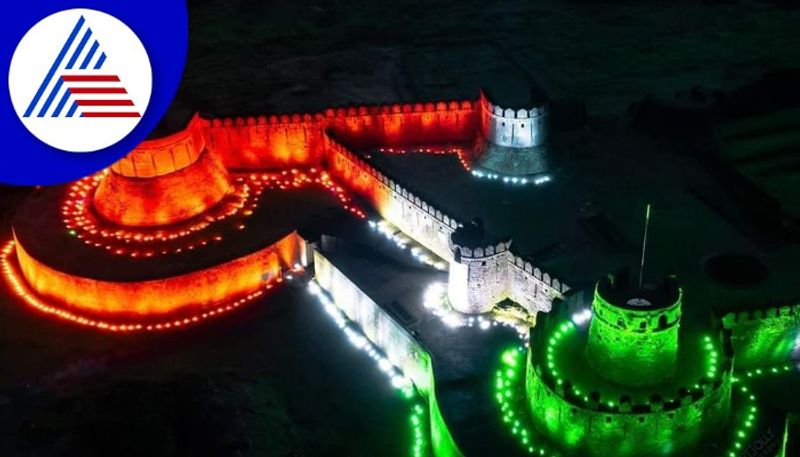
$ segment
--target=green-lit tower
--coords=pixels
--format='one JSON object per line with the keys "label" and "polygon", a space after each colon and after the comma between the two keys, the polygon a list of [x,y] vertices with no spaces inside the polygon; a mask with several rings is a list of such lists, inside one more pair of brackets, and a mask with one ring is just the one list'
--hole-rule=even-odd
{"label": "green-lit tower", "polygon": [[701,325],[681,326],[682,293],[674,276],[668,274],[659,284],[641,287],[629,281],[627,273],[623,272],[600,280],[583,309],[575,315],[553,315],[531,332],[525,387],[526,396],[533,425],[542,438],[560,450],[556,455],[578,455],[594,457],[692,456],[721,455],[724,448],[711,438],[730,434],[733,374],[733,354],[729,333]]}
{"label": "green-lit tower", "polygon": [[[611,275],[599,282],[595,289],[592,305],[593,318],[590,325],[587,349],[588,360],[599,374],[607,380],[620,384],[645,385],[657,383],[669,378],[675,371],[678,362],[679,330],[681,315],[681,291],[674,276],[668,275],[659,287],[635,287],[630,284],[626,273],[615,276]],[[632,369],[636,371],[636,376],[631,376]]]}

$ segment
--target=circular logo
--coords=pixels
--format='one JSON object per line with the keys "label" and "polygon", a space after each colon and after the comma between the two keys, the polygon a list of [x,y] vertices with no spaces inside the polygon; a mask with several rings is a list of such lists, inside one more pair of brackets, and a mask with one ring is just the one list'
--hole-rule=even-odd
{"label": "circular logo", "polygon": [[152,72],[148,54],[139,38],[127,25],[109,14],[91,9],[69,9],[49,15],[31,27],[18,44],[11,60],[8,80],[10,96],[15,112],[28,131],[41,141],[59,150],[79,153],[97,151],[116,144],[130,134],[142,119],[149,104],[152,90]]}

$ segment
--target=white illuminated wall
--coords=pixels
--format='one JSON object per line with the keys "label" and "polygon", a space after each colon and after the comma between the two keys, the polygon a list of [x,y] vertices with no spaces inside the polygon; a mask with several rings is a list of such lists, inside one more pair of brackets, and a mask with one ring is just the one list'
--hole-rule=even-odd
{"label": "white illuminated wall", "polygon": [[402,370],[420,390],[426,391],[430,388],[431,370],[429,354],[407,331],[338,269],[320,251],[314,251],[314,262],[317,281],[324,290],[330,294],[336,306],[340,308],[350,320],[359,325],[365,336],[383,351],[390,362]]}

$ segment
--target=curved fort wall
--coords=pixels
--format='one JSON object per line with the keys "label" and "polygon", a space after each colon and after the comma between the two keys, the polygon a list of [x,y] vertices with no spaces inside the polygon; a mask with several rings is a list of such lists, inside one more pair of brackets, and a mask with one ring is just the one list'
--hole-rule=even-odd
{"label": "curved fort wall", "polygon": [[[532,333],[526,369],[526,393],[535,426],[555,442],[562,443],[571,455],[604,456],[610,452],[623,457],[669,455],[689,455],[698,444],[715,436],[728,424],[731,409],[734,351],[728,330],[720,330],[708,341],[712,346],[720,349],[714,376],[699,372],[697,379],[671,383],[664,379],[649,389],[635,387],[641,371],[637,365],[629,362],[627,379],[609,383],[598,380],[592,375],[583,376],[582,359],[568,360],[553,357],[554,345],[561,338],[579,336],[574,333],[576,327],[569,319],[569,310],[562,308],[555,314],[551,313]],[[576,356],[586,349],[577,341],[569,351]],[[573,365],[565,377],[563,368],[565,363]]]}
{"label": "curved fort wall", "polygon": [[[682,455],[707,437],[712,437],[724,427],[730,410],[731,392],[731,368],[727,369],[721,377],[713,382],[702,382],[700,392],[686,388],[668,392],[663,392],[646,402],[634,404],[621,397],[617,400],[614,407],[595,403],[582,404],[567,380],[561,386],[544,376],[541,364],[529,360],[526,382],[529,402],[535,424],[538,428],[570,449],[579,450],[581,455],[596,456],[606,455],[613,448],[617,456],[628,456],[665,455]],[[674,443],[674,447],[668,450],[663,449],[664,443]]]}
{"label": "curved fort wall", "polygon": [[188,219],[204,212],[221,201],[231,189],[227,170],[217,154],[207,149],[203,129],[207,123],[196,116],[186,129],[168,137],[143,143],[122,160],[114,164],[100,183],[93,199],[94,208],[100,216],[113,223],[125,226],[152,226],[167,225]]}
{"label": "curved fort wall", "polygon": [[263,286],[265,274],[271,277],[279,276],[282,270],[305,259],[305,244],[295,231],[272,245],[240,258],[219,264],[213,267],[157,280],[115,282],[77,276],[50,268],[28,254],[16,239],[16,254],[21,271],[29,286],[42,297],[83,314],[88,313],[101,317],[128,318],[132,319],[144,317],[150,318],[195,311],[253,292]]}
{"label": "curved fort wall", "polygon": [[[662,381],[674,373],[678,360],[678,335],[681,313],[681,296],[679,292],[674,302],[665,307],[633,309],[612,304],[609,297],[603,297],[606,292],[602,280],[596,288],[592,305],[593,317],[590,325],[587,351],[588,359],[598,373],[606,379],[623,384],[645,385]],[[637,367],[637,374],[634,378],[630,376],[630,371],[633,366]]]}
{"label": "curved fort wall", "polygon": [[545,105],[533,107],[526,109],[513,109],[500,107],[490,102],[482,91],[478,103],[481,111],[480,120],[480,125],[482,133],[486,139],[495,144],[515,148],[524,148],[543,145],[546,141],[549,116],[549,108]]}

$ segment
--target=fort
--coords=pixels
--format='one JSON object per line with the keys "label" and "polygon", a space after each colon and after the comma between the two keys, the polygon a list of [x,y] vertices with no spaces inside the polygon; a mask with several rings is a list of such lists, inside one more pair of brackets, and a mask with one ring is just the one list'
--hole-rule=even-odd
{"label": "fort", "polygon": [[[730,311],[718,318],[686,325],[685,298],[697,301],[694,289],[682,290],[675,275],[669,275],[656,287],[634,287],[625,274],[607,275],[611,261],[595,254],[600,249],[626,250],[624,239],[597,214],[577,206],[572,189],[595,182],[592,172],[558,169],[560,149],[552,145],[549,102],[538,100],[521,107],[496,103],[483,91],[473,100],[336,108],[314,113],[236,118],[192,117],[184,130],[146,142],[110,168],[76,182],[36,191],[19,209],[13,223],[13,236],[0,255],[4,277],[21,302],[44,314],[90,328],[117,333],[159,332],[191,326],[256,302],[269,302],[269,293],[302,276],[358,347],[367,346],[397,387],[417,390],[426,398],[430,448],[422,456],[482,455],[490,444],[503,455],[734,455],[755,435],[754,398],[739,378],[746,370],[784,367],[797,359],[797,305],[788,303],[759,311]],[[429,261],[425,276],[446,277],[447,284],[430,292],[434,306],[451,323],[488,329],[503,324],[515,326],[524,338],[505,356],[495,382],[497,401],[476,388],[476,415],[495,407],[521,445],[489,429],[482,441],[474,438],[469,424],[487,420],[461,416],[449,391],[435,380],[447,377],[437,331],[421,334],[409,328],[414,318],[389,309],[376,275],[331,245],[361,242],[350,228],[366,219],[381,229],[400,249],[390,255],[402,263],[405,249]],[[437,181],[403,170],[408,162],[446,159],[445,191],[436,192]],[[561,240],[563,227],[574,225],[574,211],[580,213],[578,224],[596,244],[578,236],[580,249]],[[493,347],[476,340],[457,343],[465,359]],[[548,196],[547,184],[556,170],[573,183]],[[476,362],[476,379],[492,379],[491,369]]]}

